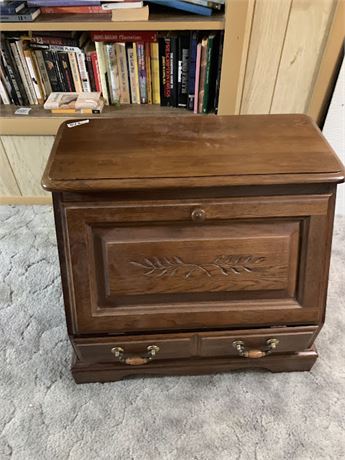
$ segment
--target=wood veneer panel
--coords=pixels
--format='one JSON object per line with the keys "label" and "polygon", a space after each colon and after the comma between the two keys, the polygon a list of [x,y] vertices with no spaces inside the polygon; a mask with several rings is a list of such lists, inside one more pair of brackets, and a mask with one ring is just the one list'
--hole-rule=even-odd
{"label": "wood veneer panel", "polygon": [[310,90],[322,51],[326,34],[327,34],[335,4],[335,0],[293,0],[282,57],[270,112],[273,113],[280,113],[305,112]]}

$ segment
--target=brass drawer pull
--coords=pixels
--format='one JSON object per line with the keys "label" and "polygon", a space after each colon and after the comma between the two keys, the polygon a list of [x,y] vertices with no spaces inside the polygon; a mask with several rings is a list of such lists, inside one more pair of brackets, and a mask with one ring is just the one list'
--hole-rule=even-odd
{"label": "brass drawer pull", "polygon": [[249,349],[245,346],[244,342],[240,340],[236,341],[233,342],[233,346],[238,352],[240,356],[247,358],[256,359],[264,357],[268,355],[274,351],[277,347],[279,343],[278,339],[273,338],[266,341],[266,345],[263,350],[253,349]]}
{"label": "brass drawer pull", "polygon": [[192,220],[195,222],[203,222],[206,218],[206,213],[204,209],[200,208],[196,208],[192,211],[191,216]]}
{"label": "brass drawer pull", "polygon": [[111,351],[119,362],[134,366],[146,364],[152,360],[160,350],[158,346],[154,345],[149,345],[147,349],[146,353],[141,356],[133,355],[125,355],[124,349],[120,347],[114,347]]}

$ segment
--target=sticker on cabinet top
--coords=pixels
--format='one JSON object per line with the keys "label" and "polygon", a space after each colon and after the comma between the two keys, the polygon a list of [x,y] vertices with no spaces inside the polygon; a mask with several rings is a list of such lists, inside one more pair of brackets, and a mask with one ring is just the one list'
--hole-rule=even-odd
{"label": "sticker on cabinet top", "polygon": [[67,122],[67,127],[70,128],[71,128],[81,125],[89,123],[89,119],[85,119],[87,120],[82,120],[74,122],[68,123]]}

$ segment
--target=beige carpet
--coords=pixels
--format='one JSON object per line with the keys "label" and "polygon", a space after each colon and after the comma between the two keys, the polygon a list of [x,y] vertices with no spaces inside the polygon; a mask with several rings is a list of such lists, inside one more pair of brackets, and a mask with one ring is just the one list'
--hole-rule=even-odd
{"label": "beige carpet", "polygon": [[75,385],[69,373],[70,347],[66,335],[51,207],[2,207],[0,211],[0,459],[31,460],[92,459],[155,460],[292,459],[345,459],[345,218],[337,218],[333,251],[326,325],[317,341],[320,357],[311,373],[272,374],[265,372],[236,372],[220,375],[129,380],[107,384]]}

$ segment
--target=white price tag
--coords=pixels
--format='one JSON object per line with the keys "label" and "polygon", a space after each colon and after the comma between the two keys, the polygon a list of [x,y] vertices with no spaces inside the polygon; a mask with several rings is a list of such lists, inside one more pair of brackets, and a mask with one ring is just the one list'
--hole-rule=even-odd
{"label": "white price tag", "polygon": [[29,107],[22,107],[18,108],[15,112],[15,115],[28,115],[31,110],[31,108]]}
{"label": "white price tag", "polygon": [[89,123],[89,119],[85,120],[84,120],[68,123],[67,126],[68,128],[72,128],[77,126]]}

